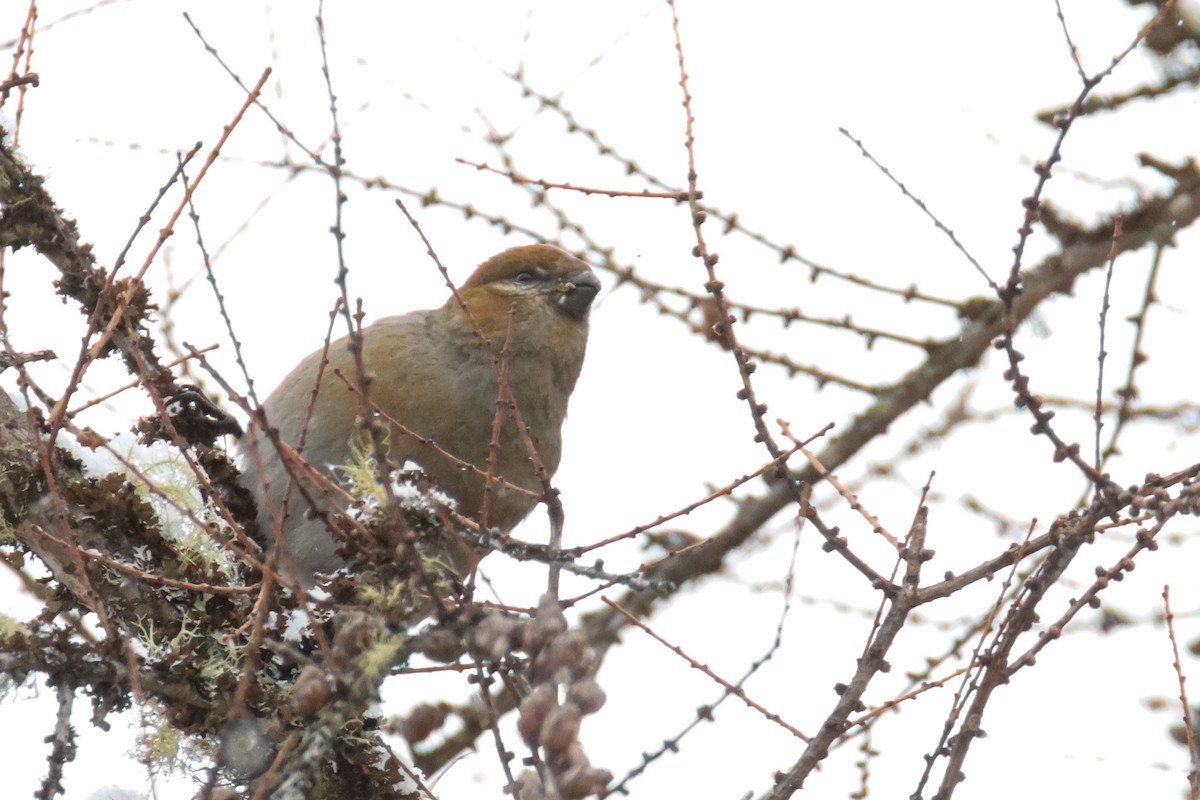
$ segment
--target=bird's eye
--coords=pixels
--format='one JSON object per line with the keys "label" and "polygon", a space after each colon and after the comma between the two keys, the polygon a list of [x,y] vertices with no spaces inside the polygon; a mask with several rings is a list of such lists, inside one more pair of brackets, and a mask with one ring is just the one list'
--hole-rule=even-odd
{"label": "bird's eye", "polygon": [[513,281],[520,285],[527,285],[534,282],[536,276],[530,271],[521,271],[514,276]]}

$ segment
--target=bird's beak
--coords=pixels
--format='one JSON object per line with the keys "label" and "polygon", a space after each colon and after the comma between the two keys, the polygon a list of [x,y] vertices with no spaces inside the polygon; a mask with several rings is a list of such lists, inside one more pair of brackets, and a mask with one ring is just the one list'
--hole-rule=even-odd
{"label": "bird's beak", "polygon": [[581,269],[558,282],[553,299],[556,308],[561,312],[574,319],[581,320],[586,316],[593,301],[601,288],[599,280],[590,269]]}

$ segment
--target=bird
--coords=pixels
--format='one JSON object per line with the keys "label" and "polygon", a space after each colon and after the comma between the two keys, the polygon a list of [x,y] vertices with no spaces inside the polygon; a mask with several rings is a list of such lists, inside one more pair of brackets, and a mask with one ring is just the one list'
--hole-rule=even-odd
{"label": "bird", "polygon": [[[362,358],[369,376],[367,402],[410,432],[392,426],[384,438],[389,460],[398,466],[413,461],[437,487],[456,502],[458,513],[475,520],[483,512],[486,476],[467,465],[486,470],[501,389],[500,372],[505,369],[512,399],[547,475],[554,475],[562,456],[561,428],[585,357],[591,306],[602,285],[586,262],[553,245],[535,244],[509,248],[483,262],[442,307],[381,318],[362,329]],[[259,504],[258,527],[269,543],[282,524],[284,574],[310,589],[318,573],[331,573],[346,565],[322,515],[309,513],[313,498],[330,508],[343,503],[313,486],[258,426],[277,429],[279,441],[297,449],[310,466],[336,479],[338,470],[363,443],[359,413],[366,406],[346,384],[358,384],[349,334],[302,359],[261,405],[262,414],[238,443],[248,487]],[[485,523],[507,533],[533,510],[544,491],[515,415],[504,403],[494,474],[525,492],[492,482]],[[289,486],[298,480],[306,484],[308,498]]]}

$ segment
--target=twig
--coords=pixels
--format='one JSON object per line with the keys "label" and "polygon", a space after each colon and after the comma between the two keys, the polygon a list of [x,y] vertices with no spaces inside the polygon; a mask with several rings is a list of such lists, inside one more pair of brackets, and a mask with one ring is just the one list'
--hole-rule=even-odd
{"label": "twig", "polygon": [[454,160],[458,163],[473,167],[480,171],[485,171],[506,177],[515,184],[537,186],[543,189],[559,189],[578,192],[587,195],[602,195],[610,197],[669,199],[678,202],[687,202],[689,195],[687,191],[650,192],[647,188],[640,191],[602,189],[578,186],[567,183],[556,183],[541,179],[535,179],[521,176],[510,170],[505,170],[492,167],[485,163],[478,163],[459,157]]}
{"label": "twig", "polygon": [[606,597],[601,597],[602,601],[622,615],[629,623],[642,630],[665,647],[686,661],[693,668],[703,673],[723,688],[728,693],[740,699],[748,706],[806,743],[812,741],[810,737],[758,703],[749,698],[743,689],[723,679],[707,666],[688,655],[680,646],[672,644],[658,634],[617,603]]}
{"label": "twig", "polygon": [[1190,765],[1188,776],[1189,792],[1189,800],[1198,800],[1200,796],[1200,755],[1197,751],[1197,745],[1193,723],[1193,712],[1186,691],[1186,678],[1183,671],[1174,626],[1174,614],[1170,604],[1169,585],[1165,585],[1162,593],[1166,625],[1173,654],[1173,665],[1178,681],[1182,714]]}
{"label": "twig", "polygon": [[1101,435],[1103,424],[1103,401],[1104,369],[1107,353],[1105,348],[1107,315],[1110,307],[1110,297],[1111,283],[1117,257],[1119,251],[1118,247],[1123,231],[1123,218],[1118,215],[1114,220],[1113,239],[1107,266],[1101,307],[1098,323],[1099,327],[1098,366],[1094,413],[1093,417],[1095,425],[1094,462],[1095,470],[1099,472],[1102,464],[1101,443]]}

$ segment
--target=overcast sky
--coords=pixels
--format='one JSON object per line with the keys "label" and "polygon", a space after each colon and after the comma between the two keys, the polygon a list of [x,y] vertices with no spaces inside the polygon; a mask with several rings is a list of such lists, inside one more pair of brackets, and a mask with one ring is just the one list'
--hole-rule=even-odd
{"label": "overcast sky", "polygon": [[[813,260],[890,285],[919,284],[954,300],[986,293],[987,285],[945,238],[838,131],[845,127],[948,224],[994,278],[1007,271],[1034,160],[1046,157],[1055,136],[1033,114],[1074,99],[1080,83],[1051,0],[793,3],[680,3],[696,123],[698,171],[706,199]],[[670,10],[661,1],[372,3],[343,0],[326,9],[326,36],[350,171],[462,202],[554,236],[553,219],[502,178],[455,163],[455,158],[498,164],[487,127],[506,133],[520,170],[534,177],[589,186],[641,189],[643,185],[527,96],[509,75],[520,65],[533,89],[562,103],[614,148],[672,185],[684,186],[687,167]],[[329,115],[311,2],[132,0],[41,2],[33,64],[42,84],[27,94],[20,130],[22,152],[109,265],[175,164],[175,152],[200,141],[211,148],[245,98],[184,21],[184,11],[247,84],[272,67],[263,99],[307,147],[328,149]],[[699,355],[679,323],[650,314],[628,287],[601,294],[583,378],[573,401],[559,479],[567,509],[569,545],[623,530],[705,495],[705,482],[724,482],[756,469],[764,457],[735,401],[734,362],[714,348]],[[1012,797],[1014,768],[1038,775],[1038,797],[1174,796],[1186,786],[1186,755],[1165,737],[1172,716],[1145,709],[1146,698],[1177,694],[1163,632],[1146,627],[1113,638],[1086,631],[1024,678],[1032,683],[989,711],[991,737],[971,752],[967,797]],[[333,187],[319,172],[295,174],[277,164],[308,162],[260,111],[250,111],[196,195],[217,274],[261,393],[320,343],[334,298]],[[1165,184],[1135,163],[1139,151],[1176,161],[1194,155],[1200,108],[1193,92],[1079,124],[1047,196],[1086,223]],[[667,653],[631,636],[605,667],[610,704],[583,733],[593,761],[621,775],[719,693]],[[871,607],[867,592],[844,593],[815,546],[802,558],[800,594],[820,600],[794,613],[791,648],[749,690],[802,728],[821,719],[868,629],[833,604]],[[754,552],[738,576],[713,579],[656,617],[653,624],[698,657],[736,674],[770,645],[781,602],[779,592],[757,587],[783,578],[792,528],[781,519],[775,540]],[[729,705],[725,716],[632,786],[635,797],[693,796],[732,798],[762,792],[797,753],[794,739]],[[351,187],[345,222],[351,290],[372,317],[441,304],[446,290],[389,192]],[[591,235],[651,279],[701,290],[686,209],[665,202],[555,195]],[[725,280],[745,303],[798,305],[826,317],[853,312],[862,323],[950,336],[958,323],[809,284],[802,268],[781,269],[747,238],[719,238]],[[227,376],[237,374],[189,228],[182,227],[147,277],[162,304],[170,287],[187,287],[170,311],[178,340],[223,346],[212,358]],[[7,258],[8,324],[18,348],[78,351],[77,310],[52,298],[48,267],[24,252]],[[947,498],[970,491],[1020,519],[1060,513],[1082,489],[1074,475],[1013,484],[1001,465],[969,464],[949,452],[913,467],[939,470]],[[31,796],[43,773],[54,703],[44,693],[0,708],[0,752],[7,753],[6,794]],[[127,755],[129,732],[94,733],[79,703],[80,757],[66,769],[67,800],[82,800],[107,784],[148,792],[145,774]],[[1150,13],[1112,0],[1076,0],[1061,4],[1084,66],[1095,73],[1126,47]],[[457,280],[498,249],[528,240],[403,195]],[[849,418],[863,398],[761,370],[772,411],[806,433]],[[1066,313],[1044,320],[1056,347],[1080,336],[1077,351],[1047,349],[1042,391],[1077,394],[1095,382],[1095,319]],[[913,356],[888,350],[792,340],[764,327],[759,342],[842,373],[897,378]],[[1196,235],[1186,232],[1176,257],[1193,265],[1164,276],[1165,313],[1154,329],[1163,342],[1197,332]],[[933,746],[949,694],[907,712],[882,745],[918,754]],[[498,784],[489,752],[464,759],[437,786],[442,798],[483,796]],[[1170,566],[1147,559],[1121,601],[1131,611],[1151,616]],[[898,757],[873,765],[875,792],[898,797],[913,791],[920,757]],[[911,485],[881,486],[872,510],[903,531],[915,505]],[[852,752],[843,752],[810,781],[819,797],[853,791]],[[1197,461],[1195,436],[1183,444],[1145,436],[1156,470]],[[1154,78],[1161,67],[1139,51],[1103,85],[1114,92]],[[1196,376],[1148,372],[1147,389],[1197,398]],[[1149,252],[1123,258],[1117,297],[1139,292]],[[117,401],[88,423],[107,434],[127,430],[132,409]],[[982,409],[1012,403],[997,368],[974,397]],[[689,531],[710,532],[730,516],[730,505],[711,505],[686,520]],[[0,41],[16,38],[27,10],[21,2],[0,4]],[[33,607],[0,573],[0,610],[20,617]],[[388,712],[402,711],[429,691],[397,683],[386,696]],[[945,638],[928,628],[905,645],[915,664]],[[116,364],[89,372],[96,393],[124,381]],[[1172,586],[1177,608],[1192,611],[1200,600],[1195,584]],[[65,381],[68,359],[38,373],[52,387]],[[166,781],[159,798],[189,797],[188,785]],[[136,245],[129,262],[140,266],[153,235]],[[1141,480],[1136,452],[1121,483]],[[1112,350],[1122,352],[1129,330],[1117,326]],[[614,553],[613,566],[639,558],[631,549]],[[524,534],[537,539],[546,523],[537,517]],[[445,692],[462,697],[468,689],[455,678]],[[1030,264],[1050,245],[1035,237]],[[16,111],[10,99],[2,123],[11,129]],[[890,456],[898,439],[871,455]]]}

